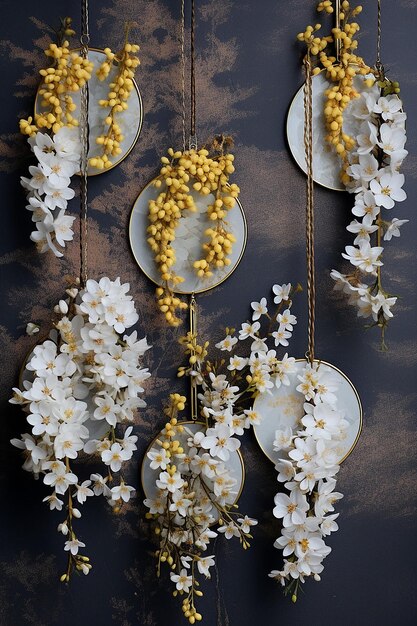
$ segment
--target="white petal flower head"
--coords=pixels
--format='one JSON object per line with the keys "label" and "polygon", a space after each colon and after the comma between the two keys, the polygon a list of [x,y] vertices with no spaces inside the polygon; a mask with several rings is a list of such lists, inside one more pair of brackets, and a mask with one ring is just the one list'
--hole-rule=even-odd
{"label": "white petal flower head", "polygon": [[391,222],[389,222],[389,224],[384,235],[384,239],[385,241],[389,241],[394,237],[399,237],[400,235],[400,229],[404,224],[409,222],[409,220],[400,220],[396,218],[393,218]]}
{"label": "white petal flower head", "polygon": [[223,351],[226,351],[230,352],[238,341],[239,340],[235,337],[230,336],[232,335],[227,335],[223,340],[216,344],[215,343],[215,347]]}
{"label": "white petal flower head", "polygon": [[193,580],[192,576],[188,575],[187,571],[186,569],[182,569],[179,574],[175,574],[171,571],[170,576],[171,580],[175,583],[177,591],[182,591],[187,594],[192,586]]}
{"label": "white petal flower head", "polygon": [[402,108],[402,101],[396,94],[392,94],[385,97],[380,97],[376,103],[373,109],[374,112],[380,114],[384,120],[393,120],[396,113],[400,112]]}
{"label": "white petal flower head", "polygon": [[403,150],[406,142],[406,135],[404,130],[391,125],[386,123],[383,123],[380,128],[380,140],[378,143],[379,147],[383,150],[385,154],[392,155],[392,154]]}
{"label": "white petal flower head", "polygon": [[102,461],[111,468],[112,471],[117,472],[120,470],[123,462],[131,458],[131,453],[123,449],[120,444],[116,442],[117,443],[113,443],[110,449],[103,450],[101,454]]}
{"label": "white petal flower head", "polygon": [[404,185],[405,179],[403,174],[391,173],[384,173],[379,180],[372,180],[370,184],[371,190],[375,197],[375,200],[378,205],[388,209],[392,209],[395,203],[403,201],[407,198],[405,191],[401,188]]}
{"label": "white petal flower head", "polygon": [[235,537],[239,537],[240,535],[239,528],[232,522],[227,523],[229,524],[224,524],[218,528],[218,532],[223,533],[226,539],[230,539],[235,536]]}
{"label": "white petal flower head", "polygon": [[209,569],[209,568],[214,566],[215,564],[215,559],[214,555],[209,555],[211,556],[201,557],[197,560],[197,565],[199,573],[205,576],[210,579],[211,575]]}
{"label": "white petal flower head", "polygon": [[291,314],[290,309],[286,309],[282,314],[278,314],[277,319],[280,325],[280,327],[282,326],[285,330],[289,331],[293,331],[293,326],[297,323],[297,319],[295,315]]}
{"label": "white petal flower head", "polygon": [[242,323],[241,328],[239,332],[239,340],[243,340],[248,338],[250,337],[254,339],[256,338],[256,334],[259,330],[260,328],[260,324],[259,322],[255,322],[251,324],[249,323]]}
{"label": "white petal flower head", "polygon": [[80,160],[81,154],[81,150],[80,133],[79,128],[73,128],[62,126],[53,137],[53,146],[58,156],[67,160],[76,162],[77,166]]}
{"label": "white petal flower head", "polygon": [[221,424],[213,428],[207,429],[206,435],[201,442],[201,446],[205,449],[209,450],[211,456],[220,458],[221,460],[226,461],[230,459],[230,452],[235,452],[240,446],[240,441],[232,437],[232,431],[230,427]]}
{"label": "white petal flower head", "polygon": [[291,283],[287,283],[289,284],[278,285],[278,284],[273,286],[272,289],[273,293],[275,294],[274,301],[275,304],[279,304],[283,301],[288,301],[291,290]]}
{"label": "white petal flower head", "polygon": [[170,458],[167,455],[167,451],[163,448],[157,448],[153,447],[147,452],[147,456],[151,461],[150,466],[152,470],[161,469],[166,471],[167,466],[170,462]]}
{"label": "white petal flower head", "polygon": [[94,496],[94,492],[93,490],[89,488],[91,484],[91,480],[85,480],[81,485],[77,485],[77,491],[76,496],[79,503],[82,504],[86,501],[88,496],[89,497]]}
{"label": "white petal flower head", "polygon": [[116,501],[121,500],[126,503],[131,499],[132,494],[135,490],[134,487],[125,484],[124,481],[121,481],[120,485],[116,486],[111,489],[111,500]]}
{"label": "white petal flower head", "polygon": [[380,259],[383,249],[381,246],[372,247],[368,241],[361,241],[358,247],[346,246],[345,253],[342,253],[343,258],[347,259],[354,266],[367,273],[374,273],[378,267],[384,265]]}
{"label": "white petal flower head", "polygon": [[273,442],[273,449],[277,452],[281,450],[287,450],[292,446],[293,433],[291,427],[287,427],[284,429],[279,429],[275,431],[275,438]]}
{"label": "white petal flower head", "polygon": [[258,302],[255,301],[250,303],[253,310],[252,319],[254,321],[258,320],[262,315],[266,315],[268,312],[267,305],[267,301],[265,297],[264,297]]}
{"label": "white petal flower head", "polygon": [[245,514],[244,518],[238,518],[237,521],[240,525],[242,531],[247,534],[251,532],[252,527],[257,525],[258,521],[249,517]]}
{"label": "white petal flower head", "polygon": [[184,484],[184,481],[181,477],[181,475],[178,471],[171,475],[167,472],[160,472],[159,478],[156,482],[157,487],[162,490],[167,490],[171,493],[174,493],[178,490],[182,488]]}
{"label": "white petal flower head", "polygon": [[76,539],[75,539],[70,540],[65,542],[64,550],[66,551],[70,551],[73,556],[74,554],[74,556],[78,554],[79,548],[85,547],[84,543]]}
{"label": "white petal flower head", "polygon": [[292,490],[290,496],[280,493],[274,497],[275,507],[273,510],[273,515],[279,519],[283,518],[283,526],[288,527],[292,525],[302,524],[306,518],[306,514],[309,508],[309,505],[305,496],[299,490]]}

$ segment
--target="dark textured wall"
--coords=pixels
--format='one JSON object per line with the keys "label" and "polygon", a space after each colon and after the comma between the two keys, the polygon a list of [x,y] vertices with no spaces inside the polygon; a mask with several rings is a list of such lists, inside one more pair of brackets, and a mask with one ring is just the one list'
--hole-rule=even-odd
{"label": "dark textured wall", "polygon": [[[400,80],[408,114],[409,155],[404,168],[409,199],[398,207],[398,217],[412,220],[386,251],[386,274],[401,299],[389,331],[389,354],[379,352],[377,332],[364,330],[352,311],[333,293],[328,269],[339,266],[340,251],[351,240],[346,230],[351,199],[345,195],[317,188],[318,354],[343,369],[359,388],[365,410],[363,434],[357,447],[340,471],[340,488],[346,495],[340,506],[340,531],[329,540],[334,550],[326,560],[322,583],[310,583],[294,607],[266,573],[280,564],[280,553],[271,546],[279,528],[271,513],[276,484],[273,468],[263,457],[250,433],[242,445],[248,473],[241,506],[260,521],[252,549],[244,553],[235,543],[218,543],[218,579],[209,584],[202,606],[207,626],[298,625],[372,626],[411,625],[417,624],[416,571],[416,402],[417,398],[416,269],[417,220],[415,214],[417,187],[416,58],[417,0],[384,1],[383,59],[394,78]],[[78,25],[79,3],[72,1],[38,2],[2,0],[0,4],[1,87],[0,91],[1,311],[1,412],[0,619],[1,626],[101,625],[177,626],[182,622],[178,605],[156,579],[140,493],[125,517],[113,517],[100,499],[87,503],[79,528],[95,564],[89,578],[75,578],[68,589],[57,581],[64,565],[63,542],[55,529],[60,517],[43,504],[44,486],[20,469],[20,456],[7,442],[25,429],[23,415],[6,403],[11,385],[15,384],[22,359],[34,340],[23,333],[28,320],[38,321],[46,333],[51,309],[63,293],[63,277],[78,270],[77,241],[63,260],[38,255],[28,239],[31,225],[19,179],[30,161],[27,146],[17,131],[18,118],[30,112],[37,83],[37,71],[43,66],[44,24],[55,24],[59,15],[73,15]],[[286,110],[301,81],[300,52],[293,38],[309,21],[315,23],[314,3],[300,0],[198,0],[198,131],[201,139],[221,130],[235,135],[237,178],[249,224],[249,244],[243,261],[229,282],[200,298],[202,331],[213,339],[225,324],[234,325],[246,319],[248,302],[265,295],[273,282],[305,282],[303,229],[304,179],[288,153],[284,134]],[[145,108],[145,123],[137,146],[120,167],[90,180],[91,275],[119,276],[130,283],[140,311],[140,323],[154,347],[149,363],[153,373],[148,390],[148,409],[139,416],[135,429],[140,449],[131,466],[131,479],[136,485],[142,453],[162,422],[161,402],[171,390],[182,388],[175,378],[177,351],[174,332],[166,328],[153,303],[153,288],[134,264],[126,237],[129,212],[137,193],[158,170],[158,158],[168,146],[180,144],[178,40],[178,2],[167,0],[107,0],[91,2],[92,46],[119,45],[124,21],[133,18],[139,23],[142,65],[138,77]],[[362,52],[370,63],[374,58],[376,1],[364,0]],[[295,306],[299,318],[292,349],[294,356],[304,355],[306,340],[306,312],[302,297]]]}

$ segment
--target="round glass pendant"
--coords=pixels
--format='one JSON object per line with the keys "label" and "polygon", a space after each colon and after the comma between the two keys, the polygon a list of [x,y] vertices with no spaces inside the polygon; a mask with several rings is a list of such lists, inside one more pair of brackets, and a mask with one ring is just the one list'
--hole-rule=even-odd
{"label": "round glass pendant", "polygon": [[[109,85],[117,74],[117,64],[114,63],[107,78],[103,82],[98,79],[96,71],[106,58],[105,53],[101,49],[89,48],[88,57],[94,64],[92,76],[88,83],[89,89],[89,110],[88,114],[89,128],[89,147],[88,158],[100,156],[102,147],[96,143],[96,139],[101,135],[106,127],[104,123],[110,109],[99,105],[99,100],[108,98]],[[97,175],[114,168],[130,154],[138,139],[141,131],[143,120],[143,105],[141,95],[137,83],[133,81],[134,87],[129,97],[127,110],[117,114],[117,120],[124,138],[120,144],[122,152],[115,157],[109,157],[113,164],[109,168],[102,170],[88,166],[88,176]],[[74,114],[75,118],[80,112],[80,92],[75,92],[70,95],[77,107]],[[41,98],[38,93],[35,100],[35,113],[42,113]],[[73,51],[79,52],[79,48]]]}
{"label": "round glass pendant", "polygon": [[[155,445],[157,440],[162,436],[158,434],[148,447],[144,456],[141,469],[141,480],[144,493],[147,498],[155,498],[158,493],[158,489],[156,485],[156,479],[160,470],[153,470],[150,466],[151,462],[147,455],[148,451]],[[237,482],[235,487],[236,497],[233,504],[237,504],[243,489],[245,477],[245,470],[242,456],[239,450],[230,453],[230,459],[225,464],[229,473]],[[196,434],[199,430],[206,428],[206,423],[197,421],[178,422],[187,429],[182,433],[178,433],[176,437],[184,448],[188,448],[186,441],[188,437]],[[219,516],[217,509],[213,506],[211,513],[215,519],[214,525],[218,522]],[[205,478],[206,483],[210,489],[213,483],[207,478]]]}
{"label": "round glass pendant", "polygon": [[[312,78],[313,141],[313,178],[315,182],[326,188],[337,191],[347,191],[340,179],[341,161],[335,151],[331,149],[325,138],[327,133],[325,125],[324,113],[325,91],[335,84],[327,79],[324,70]],[[288,112],[286,130],[289,147],[293,157],[297,164],[303,172],[307,172],[305,156],[304,135],[304,84],[296,93],[293,99]],[[354,137],[359,134],[363,120],[353,114],[353,107],[355,100],[352,100],[346,108],[343,115],[343,130],[349,135]],[[378,86],[367,87],[364,82],[367,76],[355,76],[353,85],[359,94],[370,93],[379,94]]]}
{"label": "round glass pendant", "polygon": [[[202,246],[206,238],[204,233],[212,224],[207,215],[207,207],[215,201],[213,194],[203,195],[195,191],[191,191],[197,211],[193,212],[188,212],[181,218],[176,233],[176,238],[172,245],[176,256],[175,272],[184,278],[183,282],[173,288],[174,293],[185,294],[198,294],[209,290],[223,283],[233,272],[237,267],[243,255],[246,246],[247,236],[247,223],[240,200],[236,200],[234,207],[227,213],[227,222],[230,230],[236,238],[230,257],[231,265],[213,270],[212,276],[199,278],[192,264],[204,256]],[[151,181],[141,192],[134,203],[130,218],[129,231],[130,244],[135,260],[145,275],[156,284],[162,286],[160,273],[154,259],[154,254],[147,241],[148,236],[147,229],[149,225],[148,216],[149,201],[155,199],[164,189],[164,184],[158,188],[154,185],[157,178]]]}
{"label": "round glass pendant", "polygon": [[[254,403],[254,410],[261,415],[261,423],[253,427],[258,444],[265,455],[275,464],[278,460],[287,458],[286,452],[282,450],[275,452],[273,446],[276,431],[290,427],[296,432],[302,418],[305,414],[303,407],[305,400],[304,395],[295,389],[300,383],[298,378],[309,361],[305,359],[300,359],[295,362],[296,367],[294,373],[287,375],[291,383],[287,386],[282,385],[278,388],[274,388],[268,393],[258,395]],[[363,411],[358,393],[352,383],[343,372],[333,365],[323,361],[315,360],[316,365],[320,363],[320,371],[331,372],[338,384],[337,395],[338,399],[337,407],[344,415],[344,419],[349,423],[344,438],[340,440],[336,449],[340,463],[344,461],[353,450],[359,438],[362,428]]]}
{"label": "round glass pendant", "polygon": [[[100,439],[104,437],[109,430],[109,426],[106,420],[99,420],[89,419],[82,423],[88,429],[90,439]],[[27,354],[19,373],[19,388],[24,389],[25,387],[24,382],[33,382],[33,373],[29,370],[26,369],[26,365],[31,359],[34,354],[34,347]],[[74,399],[81,400],[87,404],[87,408],[91,416],[97,407],[94,403],[92,398],[83,394],[78,398],[75,391],[74,394]],[[52,329],[47,337],[44,337],[37,342],[37,345],[40,345],[46,341],[49,340],[56,344],[58,340],[58,330]]]}

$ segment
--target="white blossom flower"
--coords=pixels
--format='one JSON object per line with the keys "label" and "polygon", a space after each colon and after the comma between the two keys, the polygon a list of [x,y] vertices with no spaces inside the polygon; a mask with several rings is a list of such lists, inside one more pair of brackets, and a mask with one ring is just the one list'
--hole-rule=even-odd
{"label": "white blossom flower", "polygon": [[384,120],[393,120],[395,114],[401,111],[402,105],[400,98],[397,95],[393,94],[384,97],[380,97],[377,102],[373,108],[373,112],[380,114]]}
{"label": "white blossom flower", "polygon": [[111,499],[114,501],[122,500],[127,503],[131,498],[132,494],[135,490],[134,487],[125,484],[124,481],[121,481],[120,485],[116,486],[111,489]]}
{"label": "white blossom flower", "polygon": [[70,551],[73,556],[77,555],[79,550],[79,548],[85,547],[85,544],[77,539],[73,539],[65,542],[64,550],[66,551]]}
{"label": "white blossom flower", "polygon": [[393,218],[391,222],[390,221],[383,238],[384,238],[385,241],[389,241],[394,237],[399,237],[400,235],[400,227],[405,224],[409,222],[409,220],[400,220],[396,218]]}
{"label": "white blossom flower", "polygon": [[272,288],[273,293],[275,294],[274,301],[275,304],[279,304],[283,301],[287,301],[289,298],[290,293],[291,289],[291,283],[287,283],[289,284],[278,285],[274,285]]}
{"label": "white blossom flower", "polygon": [[349,260],[351,264],[367,273],[374,273],[378,267],[384,265],[380,259],[383,249],[381,246],[376,246],[372,247],[368,241],[361,241],[358,247],[348,246],[345,247],[345,253],[342,253],[343,258]]}
{"label": "white blossom flower", "polygon": [[407,197],[405,192],[402,188],[405,180],[403,174],[393,173],[384,173],[379,180],[372,180],[370,184],[371,190],[374,195],[376,203],[380,206],[382,206],[387,209],[393,208],[395,201],[397,202],[404,201]]}
{"label": "white blossom flower", "polygon": [[170,579],[175,583],[177,591],[183,591],[184,593],[188,593],[193,584],[193,580],[192,576],[189,576],[186,569],[182,569],[178,575],[173,572],[170,573]]}
{"label": "white blossom flower", "polygon": [[82,504],[86,501],[87,497],[93,496],[94,495],[94,491],[93,490],[89,488],[91,484],[91,480],[87,480],[80,484],[82,485],[77,485],[77,490],[76,497],[79,503]]}
{"label": "white blossom flower", "polygon": [[178,472],[176,472],[172,475],[165,471],[159,474],[159,478],[156,482],[157,487],[162,490],[167,490],[172,493],[175,493],[177,490],[182,488],[184,484],[184,480],[181,478],[181,474]]}
{"label": "white blossom flower", "polygon": [[216,344],[215,343],[215,347],[223,351],[227,351],[230,352],[238,341],[238,339],[229,335],[227,335],[223,340]]}
{"label": "white blossom flower", "polygon": [[206,435],[201,442],[201,446],[205,449],[209,450],[211,456],[220,458],[221,460],[226,461],[230,458],[230,452],[236,451],[240,446],[240,441],[232,437],[232,431],[230,427],[221,424],[213,428],[209,428]]}
{"label": "white blossom flower", "polygon": [[249,323],[242,323],[241,328],[239,332],[239,340],[243,340],[250,337],[254,339],[256,338],[256,334],[259,330],[260,328],[260,324],[259,322],[255,322],[251,324]]}
{"label": "white blossom flower", "polygon": [[303,524],[309,505],[306,498],[301,492],[294,490],[288,495],[280,493],[276,494],[274,499],[275,507],[273,510],[273,515],[277,518],[283,518],[283,526],[287,527],[293,524]]}
{"label": "white blossom flower", "polygon": [[131,458],[131,453],[123,449],[120,444],[116,442],[112,444],[111,448],[107,450],[103,450],[101,454],[102,461],[111,468],[112,471],[117,472],[121,469],[121,466],[123,462]]}
{"label": "white blossom flower", "polygon": [[201,574],[206,576],[206,578],[210,578],[211,576],[209,570],[209,568],[214,566],[215,564],[215,559],[214,555],[209,555],[211,556],[199,557],[197,561],[197,566],[198,570]]}
{"label": "white blossom flower", "polygon": [[282,326],[285,330],[289,331],[293,331],[293,326],[297,323],[297,319],[295,315],[291,314],[290,309],[286,309],[282,314],[278,314],[277,319],[278,323],[279,321],[280,329]]}
{"label": "white blossom flower", "polygon": [[247,534],[251,532],[251,527],[257,525],[258,521],[245,515],[243,518],[238,518],[237,521],[240,525],[242,532],[246,533]]}
{"label": "white blossom flower", "polygon": [[252,319],[254,321],[258,320],[262,315],[266,315],[268,312],[267,305],[267,301],[265,297],[264,297],[258,302],[255,301],[250,303],[253,310]]}
{"label": "white blossom flower", "polygon": [[240,536],[239,529],[233,522],[229,522],[228,524],[224,524],[222,525],[218,528],[218,532],[223,533],[226,539],[230,539],[234,536],[238,537]]}

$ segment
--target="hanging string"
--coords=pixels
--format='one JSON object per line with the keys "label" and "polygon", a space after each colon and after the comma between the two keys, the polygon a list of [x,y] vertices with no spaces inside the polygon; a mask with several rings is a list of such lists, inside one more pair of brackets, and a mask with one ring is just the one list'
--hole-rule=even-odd
{"label": "hanging string", "polygon": [[190,148],[197,149],[196,122],[196,95],[195,72],[195,0],[191,0],[190,36],[190,141]]}
{"label": "hanging string", "polygon": [[312,363],[314,359],[315,343],[315,264],[314,237],[314,191],[313,168],[313,136],[312,131],[313,123],[312,94],[312,70],[310,50],[308,50],[304,60],[305,71],[306,77],[304,87],[304,142],[307,171],[306,196],[306,245],[307,267],[307,287],[308,309],[308,349],[305,357]]}
{"label": "hanging string", "polygon": [[[198,417],[198,394],[196,380],[194,376],[190,376],[190,404],[191,418],[196,421]],[[189,307],[189,316],[190,330],[191,334],[197,336],[197,304],[194,293],[190,294]]]}
{"label": "hanging string", "polygon": [[180,34],[181,56],[181,82],[182,90],[181,88],[182,102],[182,139],[183,151],[187,150],[186,149],[186,109],[185,86],[185,0],[181,0],[181,15]]}
{"label": "hanging string", "polygon": [[[88,119],[89,97],[88,81],[81,87],[80,121],[81,158],[80,171],[80,280],[81,286],[85,286],[88,276],[88,173],[89,128]],[[90,40],[89,31],[88,0],[82,0],[81,13],[81,35],[80,40],[82,57],[88,59],[88,48]]]}
{"label": "hanging string", "polygon": [[377,37],[376,54],[376,58],[375,67],[378,73],[378,77],[382,80],[384,79],[385,75],[384,69],[383,65],[381,61],[381,37],[382,33],[381,22],[381,0],[377,0]]}

